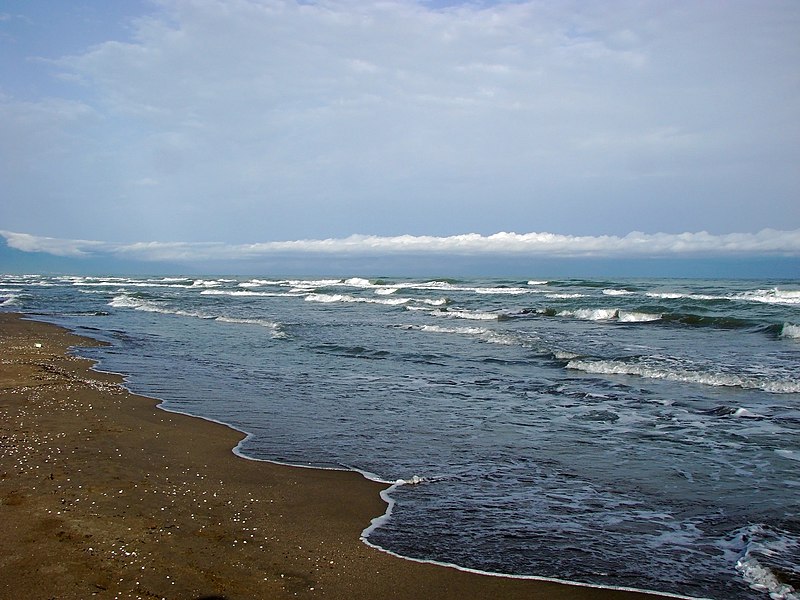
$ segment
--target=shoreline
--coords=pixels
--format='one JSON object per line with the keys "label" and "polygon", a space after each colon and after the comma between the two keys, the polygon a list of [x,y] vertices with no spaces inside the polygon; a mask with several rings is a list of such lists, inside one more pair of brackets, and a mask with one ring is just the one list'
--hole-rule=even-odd
{"label": "shoreline", "polygon": [[0,408],[4,423],[0,469],[0,517],[8,524],[0,538],[0,597],[130,598],[260,598],[326,597],[331,598],[564,598],[610,600],[685,596],[574,584],[541,578],[486,573],[397,555],[367,542],[363,536],[391,507],[387,494],[392,488],[355,471],[289,465],[242,455],[235,450],[247,434],[226,424],[158,407],[161,401],[136,395],[124,388],[122,375],[93,370],[94,362],[74,355],[69,348],[101,344],[54,325],[11,313],[0,313],[0,346],[2,350]]}

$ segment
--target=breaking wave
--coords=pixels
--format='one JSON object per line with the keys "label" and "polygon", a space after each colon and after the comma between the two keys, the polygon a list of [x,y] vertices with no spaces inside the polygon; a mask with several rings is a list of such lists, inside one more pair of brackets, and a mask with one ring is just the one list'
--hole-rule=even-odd
{"label": "breaking wave", "polygon": [[785,322],[781,330],[781,337],[793,339],[800,339],[800,326],[791,323]]}
{"label": "breaking wave", "polygon": [[748,389],[758,389],[772,393],[795,393],[800,392],[800,380],[772,380],[733,374],[708,372],[684,369],[676,369],[617,360],[595,360],[573,359],[568,362],[565,368],[593,374],[616,375],[629,375],[652,379],[657,379],[722,387],[736,387]]}
{"label": "breaking wave", "polygon": [[176,309],[145,299],[123,294],[115,297],[107,304],[111,307],[185,317],[195,318],[233,324],[256,325],[269,329],[276,338],[285,337],[285,333],[281,329],[280,323],[262,319],[253,319],[214,315],[201,312]]}

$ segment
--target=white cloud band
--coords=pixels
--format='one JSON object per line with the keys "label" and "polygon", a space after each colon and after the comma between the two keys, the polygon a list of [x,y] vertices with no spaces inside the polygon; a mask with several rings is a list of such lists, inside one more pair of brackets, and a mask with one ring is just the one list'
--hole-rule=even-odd
{"label": "white cloud band", "polygon": [[279,255],[331,255],[356,257],[419,255],[579,257],[658,258],[744,256],[787,256],[800,257],[800,229],[789,231],[765,229],[757,233],[712,234],[707,232],[673,234],[633,232],[625,236],[577,236],[548,233],[530,233],[522,234],[502,232],[486,236],[475,233],[442,237],[405,235],[388,237],[361,235],[319,240],[278,241],[247,244],[192,242],[140,242],[129,244],[97,241],[61,239],[0,230],[9,247],[26,252],[38,252],[67,257],[108,257],[159,262],[234,260],[244,261]]}

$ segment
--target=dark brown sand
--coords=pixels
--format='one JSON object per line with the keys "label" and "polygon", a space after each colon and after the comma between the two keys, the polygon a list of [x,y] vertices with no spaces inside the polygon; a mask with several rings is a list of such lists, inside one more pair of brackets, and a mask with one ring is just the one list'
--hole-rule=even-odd
{"label": "dark brown sand", "polygon": [[227,598],[231,600],[267,598],[428,599],[448,598],[627,599],[655,597],[644,594],[488,576],[400,559],[371,548],[358,540],[363,529],[387,508],[378,494],[385,487],[354,473],[296,468],[240,459],[230,451],[243,436],[225,426],[156,409],[154,400],[127,393],[118,376],[91,371],[92,362],[67,355],[69,346],[95,344],[52,325],[23,320],[16,315],[0,313],[0,599],[166,598],[170,599]]}

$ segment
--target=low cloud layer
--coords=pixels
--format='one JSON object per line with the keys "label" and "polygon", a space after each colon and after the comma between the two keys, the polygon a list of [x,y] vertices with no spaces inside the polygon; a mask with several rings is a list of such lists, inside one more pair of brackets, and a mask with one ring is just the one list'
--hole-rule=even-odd
{"label": "low cloud layer", "polygon": [[574,236],[545,233],[518,234],[502,232],[487,236],[472,234],[441,237],[407,235],[390,237],[356,235],[338,239],[283,241],[246,244],[166,242],[142,242],[127,244],[99,241],[59,239],[5,231],[0,231],[8,246],[16,250],[76,258],[107,257],[130,260],[179,263],[185,261],[246,261],[279,256],[326,256],[360,257],[403,256],[502,256],[623,258],[744,257],[750,258],[771,256],[800,257],[800,229],[792,231],[764,230],[760,232],[716,235],[705,232],[674,234],[647,234],[636,232],[623,236]]}

